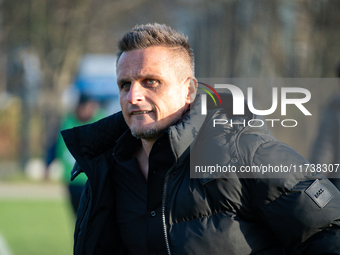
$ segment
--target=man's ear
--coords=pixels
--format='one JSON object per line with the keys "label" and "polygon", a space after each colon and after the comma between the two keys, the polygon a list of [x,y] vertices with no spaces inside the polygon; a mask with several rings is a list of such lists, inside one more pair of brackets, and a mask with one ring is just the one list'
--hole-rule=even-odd
{"label": "man's ear", "polygon": [[198,84],[197,79],[195,77],[191,77],[190,79],[189,77],[188,92],[187,99],[187,103],[190,104],[195,100],[197,92],[197,88]]}

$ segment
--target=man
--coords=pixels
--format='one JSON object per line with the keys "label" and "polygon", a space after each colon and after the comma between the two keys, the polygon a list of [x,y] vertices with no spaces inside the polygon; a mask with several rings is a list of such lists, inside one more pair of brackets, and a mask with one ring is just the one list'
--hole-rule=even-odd
{"label": "man", "polygon": [[[213,130],[211,125],[213,118],[226,119],[234,118],[229,107],[211,109],[206,116],[200,113],[200,96],[196,98],[197,84],[194,77],[193,53],[186,37],[164,25],[152,24],[136,27],[124,35],[119,44],[117,71],[122,112],[93,124],[64,131],[63,135],[67,145],[77,162],[72,174],[72,179],[83,171],[89,180],[79,208],[75,234],[75,254],[246,254],[340,254],[340,194],[326,178],[308,173],[294,173],[283,176],[255,176],[242,178],[236,173],[217,177],[190,178],[190,154],[196,155],[195,159],[201,160],[200,155],[207,155],[219,165],[239,167],[245,166],[290,164],[302,165],[308,163],[291,148],[268,135],[265,130],[239,125],[219,127]],[[257,118],[248,111],[238,121]]]}

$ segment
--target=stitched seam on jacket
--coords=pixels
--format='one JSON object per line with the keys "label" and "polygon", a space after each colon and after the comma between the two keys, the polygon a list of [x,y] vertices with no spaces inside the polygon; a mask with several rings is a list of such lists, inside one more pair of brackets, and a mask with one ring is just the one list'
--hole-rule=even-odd
{"label": "stitched seam on jacket", "polygon": [[271,141],[267,141],[261,136],[257,134],[254,134],[262,140],[262,144],[261,142],[258,147],[256,149],[252,155],[250,155],[251,160],[249,161],[251,162],[249,162],[252,167],[254,164],[254,158],[259,149],[259,148],[268,143],[273,142]]}
{"label": "stitched seam on jacket", "polygon": [[185,220],[174,222],[170,224],[171,226],[176,224],[188,222],[193,220],[197,220],[205,218],[221,213],[226,213],[231,214],[226,210],[221,210],[210,214],[195,218],[192,218]]}
{"label": "stitched seam on jacket", "polygon": [[[259,145],[252,156],[251,161],[251,166],[255,165],[254,162],[254,158],[256,154],[259,149],[259,148],[268,143],[275,142],[273,141],[264,141],[266,140],[262,138],[264,137],[260,137],[264,142]],[[276,197],[275,199],[271,201],[267,204],[263,204],[262,206],[268,206],[272,204],[273,202],[282,197],[283,193],[281,193],[280,196]]]}

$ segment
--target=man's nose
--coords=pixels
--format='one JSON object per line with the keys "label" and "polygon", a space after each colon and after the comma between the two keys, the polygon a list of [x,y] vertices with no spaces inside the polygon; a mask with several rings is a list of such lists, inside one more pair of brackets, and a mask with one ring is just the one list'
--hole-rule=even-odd
{"label": "man's nose", "polygon": [[139,102],[144,100],[144,88],[137,82],[135,82],[131,84],[128,95],[127,94],[127,99],[130,104],[135,104]]}

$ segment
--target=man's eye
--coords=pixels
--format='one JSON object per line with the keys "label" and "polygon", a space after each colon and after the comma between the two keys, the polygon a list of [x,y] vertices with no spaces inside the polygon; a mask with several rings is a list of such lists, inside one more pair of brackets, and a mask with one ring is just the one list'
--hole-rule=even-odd
{"label": "man's eye", "polygon": [[131,85],[131,83],[129,82],[125,82],[127,83],[123,83],[121,86],[121,89],[124,90],[129,90]]}
{"label": "man's eye", "polygon": [[146,84],[149,85],[154,85],[158,82],[156,80],[150,79],[146,81]]}

